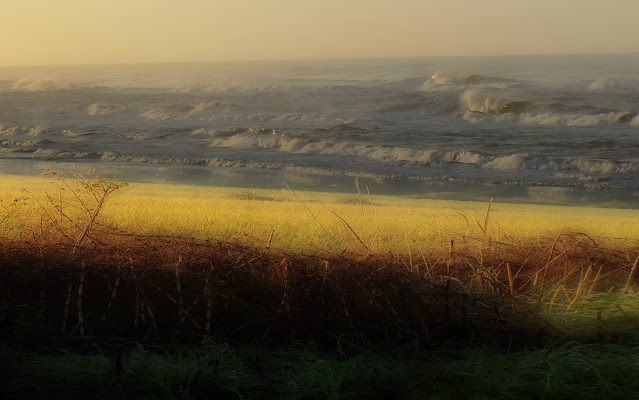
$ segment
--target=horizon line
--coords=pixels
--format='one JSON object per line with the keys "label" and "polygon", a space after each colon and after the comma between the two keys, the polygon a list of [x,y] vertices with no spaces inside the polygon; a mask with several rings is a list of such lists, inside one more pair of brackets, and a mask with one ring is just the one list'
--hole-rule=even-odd
{"label": "horizon line", "polygon": [[532,53],[528,54],[520,53],[490,54],[446,55],[412,56],[381,56],[359,57],[339,57],[317,58],[305,58],[243,59],[203,60],[173,61],[126,61],[106,62],[64,63],[20,64],[14,64],[0,65],[0,68],[22,68],[45,67],[80,67],[103,66],[151,65],[172,65],[195,64],[223,64],[246,63],[274,63],[297,62],[327,62],[350,61],[397,60],[416,60],[458,58],[497,58],[502,57],[506,58],[521,57],[565,57],[574,56],[578,57],[582,56],[639,55],[639,51],[631,52],[586,52],[564,53]]}

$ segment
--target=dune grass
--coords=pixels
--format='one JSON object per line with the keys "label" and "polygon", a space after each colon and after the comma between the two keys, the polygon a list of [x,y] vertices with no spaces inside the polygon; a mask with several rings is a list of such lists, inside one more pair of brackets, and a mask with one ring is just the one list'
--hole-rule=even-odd
{"label": "dune grass", "polygon": [[[135,235],[154,236],[168,236],[237,243],[250,246],[270,246],[286,252],[305,255],[338,254],[344,251],[379,254],[419,254],[447,250],[452,239],[460,246],[476,247],[489,239],[498,242],[534,244],[545,238],[555,238],[562,233],[581,233],[602,244],[622,249],[635,247],[639,242],[639,210],[506,204],[495,202],[489,207],[489,199],[473,202],[410,199],[376,195],[354,190],[350,195],[300,191],[288,188],[279,191],[254,189],[218,188],[143,183],[128,186],[110,198],[108,206],[101,210],[100,222],[117,230]],[[57,179],[47,178],[4,177],[0,194],[5,215],[12,214],[3,221],[3,238],[17,239],[52,222],[50,217],[42,217],[45,209],[51,217],[59,214],[59,205],[67,212],[77,212],[79,198]],[[94,199],[82,197],[87,209],[95,206]]]}
{"label": "dune grass", "polygon": [[0,307],[4,385],[16,394],[45,397],[61,387],[57,382],[67,379],[60,398],[118,396],[125,392],[148,398],[205,398],[213,392],[220,398],[458,398],[460,390],[472,398],[634,397],[639,391],[636,382],[639,322],[636,280],[639,267],[639,210],[629,210],[502,204],[496,201],[461,202],[377,196],[356,188],[351,194],[317,193],[285,188],[281,191],[152,184],[125,185],[117,180],[52,175],[39,178],[1,176],[0,187],[0,288],[6,295]]}

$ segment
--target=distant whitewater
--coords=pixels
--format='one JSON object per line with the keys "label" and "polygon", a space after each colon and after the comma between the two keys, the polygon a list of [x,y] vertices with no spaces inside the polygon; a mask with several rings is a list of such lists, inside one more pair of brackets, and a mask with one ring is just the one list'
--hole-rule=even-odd
{"label": "distant whitewater", "polygon": [[639,201],[639,55],[507,57],[241,63],[64,67],[0,68],[0,172],[38,174],[48,167],[60,169],[91,166],[104,174],[117,173],[125,179],[148,179],[199,184],[297,188],[316,190],[352,190],[355,177],[376,192],[428,197],[437,197],[572,204],[591,204],[636,207]]}

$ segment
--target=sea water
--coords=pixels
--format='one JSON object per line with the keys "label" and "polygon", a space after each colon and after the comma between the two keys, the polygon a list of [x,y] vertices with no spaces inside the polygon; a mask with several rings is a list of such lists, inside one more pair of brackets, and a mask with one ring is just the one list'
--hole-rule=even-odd
{"label": "sea water", "polygon": [[241,187],[288,188],[298,190],[355,191],[355,181],[361,189],[374,193],[421,197],[561,204],[638,207],[639,195],[639,55],[593,55],[258,62],[29,67],[0,68],[0,173],[40,174],[50,167],[60,171],[93,168],[101,177],[116,175],[121,179]]}

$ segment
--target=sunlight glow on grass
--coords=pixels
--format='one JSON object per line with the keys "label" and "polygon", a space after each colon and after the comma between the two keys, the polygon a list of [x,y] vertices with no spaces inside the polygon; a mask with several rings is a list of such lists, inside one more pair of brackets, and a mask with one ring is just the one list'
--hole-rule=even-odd
{"label": "sunlight glow on grass", "polygon": [[[448,248],[452,239],[458,245],[475,246],[487,237],[494,241],[533,243],[541,238],[552,238],[563,232],[583,233],[600,242],[611,240],[621,247],[632,246],[639,238],[639,210],[630,210],[493,203],[486,226],[487,201],[472,202],[414,199],[395,197],[353,193],[347,194],[190,186],[145,183],[132,185],[110,199],[100,216],[100,222],[130,234],[172,236],[215,241],[230,241],[245,245],[264,247],[271,241],[272,247],[283,251],[306,254],[317,254],[323,252],[338,253],[345,250],[360,253],[384,253],[403,254]],[[76,201],[68,189],[61,189],[61,183],[50,178],[16,177],[3,176],[0,194],[3,215],[10,214],[4,221],[3,235],[8,238],[22,236],[29,227],[35,230],[40,226],[45,207],[52,216],[59,211],[51,209],[51,203],[63,202],[65,212],[78,212]]]}

